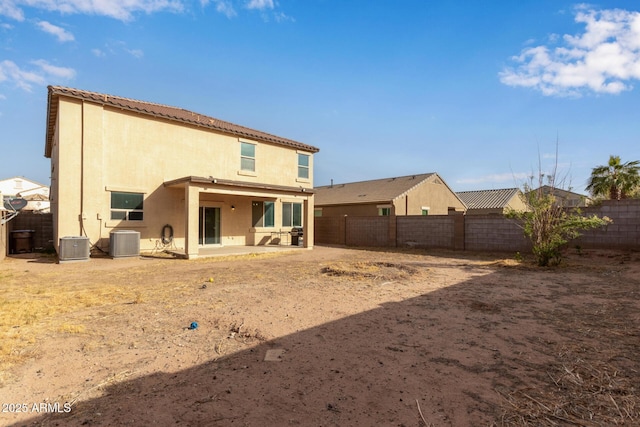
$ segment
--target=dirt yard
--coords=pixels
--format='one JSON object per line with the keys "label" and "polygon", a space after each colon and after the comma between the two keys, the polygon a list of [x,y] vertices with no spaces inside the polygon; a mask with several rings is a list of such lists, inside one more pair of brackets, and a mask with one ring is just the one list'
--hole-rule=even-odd
{"label": "dirt yard", "polygon": [[640,418],[640,253],[569,251],[562,265],[540,270],[529,261],[452,252],[390,252],[317,247],[313,251],[195,260],[148,259],[94,259],[84,263],[54,264],[49,258],[9,259],[0,263],[1,354],[0,395],[2,425],[89,426],[159,425],[216,426],[639,426]]}

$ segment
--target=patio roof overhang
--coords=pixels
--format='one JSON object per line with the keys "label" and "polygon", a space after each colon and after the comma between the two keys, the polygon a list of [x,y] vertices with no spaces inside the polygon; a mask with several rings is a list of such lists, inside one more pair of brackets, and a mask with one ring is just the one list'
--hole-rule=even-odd
{"label": "patio roof overhang", "polygon": [[206,191],[211,191],[222,194],[255,196],[264,196],[269,197],[275,194],[284,195],[289,195],[308,196],[313,194],[314,190],[311,188],[288,186],[283,186],[232,180],[207,177],[188,176],[164,182],[164,186],[170,188],[184,188],[190,186],[197,186],[201,187]]}

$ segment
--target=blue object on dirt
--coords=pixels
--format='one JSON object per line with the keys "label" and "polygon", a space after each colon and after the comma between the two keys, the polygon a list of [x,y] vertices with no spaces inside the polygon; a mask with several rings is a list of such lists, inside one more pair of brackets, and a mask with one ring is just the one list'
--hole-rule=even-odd
{"label": "blue object on dirt", "polygon": [[192,322],[189,327],[189,329],[194,330],[198,328],[198,323],[196,322]]}

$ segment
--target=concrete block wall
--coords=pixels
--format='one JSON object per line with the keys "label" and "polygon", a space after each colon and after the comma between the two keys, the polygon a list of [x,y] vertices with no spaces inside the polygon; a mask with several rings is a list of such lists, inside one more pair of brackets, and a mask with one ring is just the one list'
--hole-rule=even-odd
{"label": "concrete block wall", "polygon": [[609,201],[605,201],[599,206],[583,208],[582,213],[590,216],[595,214],[600,217],[607,216],[614,222],[603,228],[584,231],[581,236],[569,243],[573,246],[579,246],[583,248],[622,249],[640,249],[640,200],[634,200]]}
{"label": "concrete block wall", "polygon": [[389,229],[390,221],[396,218],[389,216],[365,217],[350,217],[346,216],[346,246],[353,246],[384,247],[393,246],[393,243],[389,237]]}
{"label": "concrete block wall", "polygon": [[339,216],[335,217],[314,217],[314,233],[315,243],[319,244],[340,245],[345,245],[346,243],[345,225],[346,221],[344,216]]}
{"label": "concrete block wall", "polygon": [[[436,215],[430,216],[351,217],[337,217],[316,218],[316,242],[321,243],[354,246],[402,247],[413,246],[419,247],[477,251],[531,252],[531,243],[524,235],[523,230],[516,221],[500,215]],[[601,205],[581,209],[584,215],[608,216],[614,222],[604,228],[584,231],[582,236],[568,243],[569,247],[579,246],[586,249],[631,249],[640,250],[640,200],[605,201]]]}
{"label": "concrete block wall", "polygon": [[514,252],[531,250],[531,245],[518,222],[508,219],[501,215],[470,215],[465,217],[465,249],[472,251],[505,251]]}
{"label": "concrete block wall", "polygon": [[34,230],[34,248],[40,250],[49,250],[53,248],[53,217],[51,213],[40,214],[27,211],[20,212],[20,213],[8,223],[9,227],[9,232],[16,230]]}
{"label": "concrete block wall", "polygon": [[410,247],[454,249],[455,225],[455,216],[451,215],[436,215],[432,216],[402,216],[396,217],[397,221],[397,246],[401,247],[406,246]]}

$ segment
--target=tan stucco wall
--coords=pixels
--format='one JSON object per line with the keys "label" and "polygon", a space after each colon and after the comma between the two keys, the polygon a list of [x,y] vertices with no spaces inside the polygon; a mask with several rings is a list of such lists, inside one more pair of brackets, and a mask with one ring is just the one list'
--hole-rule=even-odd
{"label": "tan stucco wall", "polygon": [[527,211],[530,209],[529,208],[524,201],[522,196],[520,195],[516,195],[510,199],[507,205],[507,208],[510,209],[517,211]]}
{"label": "tan stucco wall", "polygon": [[[179,248],[185,245],[185,233],[186,191],[184,187],[174,188],[165,187],[162,183],[188,176],[212,177],[220,179],[313,189],[313,180],[298,180],[297,175],[297,156],[299,152],[310,155],[310,176],[313,177],[313,155],[296,149],[243,139],[242,141],[256,144],[256,170],[254,174],[240,171],[240,138],[219,134],[207,129],[190,126],[80,101],[61,97],[52,153],[52,174],[51,209],[54,215],[54,242],[57,247],[60,237],[86,235],[92,243],[107,249],[109,233],[116,229],[132,229],[141,232],[141,250],[152,249],[160,238],[163,225],[168,224],[174,228],[175,245]],[[243,193],[231,194],[215,194],[204,187],[195,189],[196,199],[190,202],[191,211],[200,204],[221,207],[223,245],[251,244],[251,200],[276,200],[276,230],[282,222],[280,204],[283,199],[276,194]],[[144,221],[110,221],[110,199],[112,191],[144,193]],[[187,229],[197,237],[197,222]],[[295,201],[302,203],[310,198],[308,194]]]}
{"label": "tan stucco wall", "polygon": [[[0,224],[0,261],[4,260],[6,257],[8,242],[8,234],[6,224]],[[1,195],[0,196],[0,200],[2,200]]]}
{"label": "tan stucco wall", "polygon": [[396,215],[421,215],[423,207],[429,207],[429,215],[447,215],[449,212],[449,208],[453,208],[458,211],[465,211],[464,205],[446,185],[433,182],[427,182],[409,191],[406,196],[400,197],[395,201]]}

